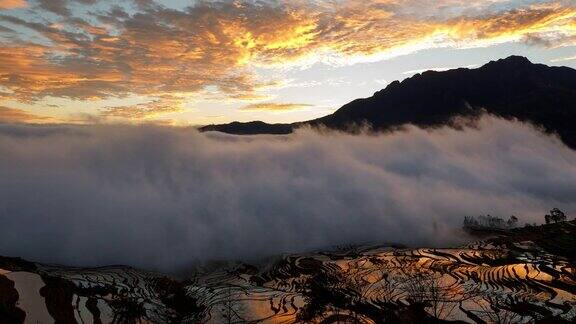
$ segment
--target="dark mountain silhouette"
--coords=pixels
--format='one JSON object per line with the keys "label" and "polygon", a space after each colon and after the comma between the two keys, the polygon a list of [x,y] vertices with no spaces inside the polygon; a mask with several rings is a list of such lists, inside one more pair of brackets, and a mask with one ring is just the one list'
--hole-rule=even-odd
{"label": "dark mountain silhouette", "polygon": [[357,99],[345,105],[332,114],[318,119],[292,124],[268,124],[260,122],[202,126],[201,131],[219,131],[235,134],[281,134],[290,133],[293,129],[304,125],[323,126],[333,129],[347,130],[353,125],[370,124],[374,130],[386,130],[409,123],[424,127],[442,126],[449,123],[454,117],[478,115],[484,111],[504,118],[515,118],[522,121],[527,121],[542,127],[547,131],[557,133],[568,146],[576,149],[576,70],[566,67],[551,67],[541,64],[533,64],[526,58],[518,56],[512,56],[491,62],[477,69],[461,68],[442,72],[428,71],[409,78],[401,82],[395,81],[369,98]]}
{"label": "dark mountain silhouette", "polygon": [[258,134],[288,134],[292,132],[295,124],[269,124],[261,121],[243,122],[234,122],[226,124],[216,125],[211,125],[205,126],[200,129],[203,131],[218,131],[231,134],[245,135]]}

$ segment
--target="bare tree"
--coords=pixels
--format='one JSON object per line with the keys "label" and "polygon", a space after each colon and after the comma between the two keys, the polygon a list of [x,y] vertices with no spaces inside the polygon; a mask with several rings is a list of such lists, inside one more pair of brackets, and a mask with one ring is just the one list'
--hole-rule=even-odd
{"label": "bare tree", "polygon": [[228,324],[233,323],[245,323],[246,321],[242,315],[244,308],[241,302],[241,298],[237,296],[238,291],[237,287],[229,285],[224,289],[223,301],[222,299],[221,315]]}
{"label": "bare tree", "polygon": [[146,320],[146,309],[143,303],[129,297],[129,296],[122,295],[114,297],[114,299],[109,302],[109,306],[113,309],[114,316],[111,323],[126,324],[131,324],[142,323],[142,319]]}
{"label": "bare tree", "polygon": [[396,277],[400,270],[398,266],[386,260],[382,260],[375,257],[370,257],[357,260],[348,263],[347,268],[343,273],[343,282],[346,289],[353,291],[356,299],[361,300],[371,300],[375,299],[388,304],[392,304],[397,303],[404,293],[402,289],[401,283]]}
{"label": "bare tree", "polygon": [[470,287],[464,290],[460,289],[456,289],[453,285],[448,282],[448,278],[441,274],[433,271],[424,273],[422,272],[409,275],[403,280],[403,287],[406,293],[408,302],[415,304],[420,304],[425,306],[428,313],[438,320],[446,320],[450,318],[458,305],[462,302],[476,295],[476,289]]}
{"label": "bare tree", "polygon": [[493,292],[484,294],[481,298],[474,300],[474,303],[478,306],[479,310],[470,311],[472,312],[484,321],[489,322],[503,324],[510,324],[522,322],[523,316],[511,310],[511,306],[514,302],[511,297],[501,294],[494,294]]}

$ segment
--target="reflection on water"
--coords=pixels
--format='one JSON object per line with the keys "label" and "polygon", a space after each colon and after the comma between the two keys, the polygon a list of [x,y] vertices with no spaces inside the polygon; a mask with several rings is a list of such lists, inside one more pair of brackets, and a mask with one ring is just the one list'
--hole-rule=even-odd
{"label": "reflection on water", "polygon": [[[50,316],[75,322],[109,323],[139,320],[152,323],[173,322],[250,323],[292,323],[296,322],[337,323],[420,322],[433,319],[496,323],[529,323],[540,319],[573,320],[576,316],[576,272],[573,255],[551,248],[553,238],[541,238],[551,230],[550,237],[575,237],[576,226],[572,221],[552,227],[535,228],[510,237],[493,239],[456,248],[434,249],[402,249],[383,246],[367,246],[343,248],[333,251],[287,256],[256,266],[239,263],[234,266],[196,275],[182,283],[157,274],[124,267],[111,267],[84,269],[48,266],[5,259],[0,263],[1,275],[15,282],[13,289],[4,282],[0,287],[6,291],[16,289],[20,298],[15,305],[6,305],[7,309],[22,308],[27,314],[27,322]],[[539,239],[527,240],[528,231],[538,231]]]}
{"label": "reflection on water", "polygon": [[19,293],[18,307],[26,313],[27,322],[32,323],[47,323],[51,321],[51,317],[47,310],[44,299],[39,293],[44,284],[40,276],[34,273],[26,272],[12,272],[5,275],[5,277],[14,282],[15,288]]}

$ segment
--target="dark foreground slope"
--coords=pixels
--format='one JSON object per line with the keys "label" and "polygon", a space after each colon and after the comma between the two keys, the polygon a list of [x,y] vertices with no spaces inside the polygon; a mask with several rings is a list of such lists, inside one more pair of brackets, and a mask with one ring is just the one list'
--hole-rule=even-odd
{"label": "dark foreground slope", "polygon": [[51,266],[10,258],[0,258],[0,323],[40,322],[75,323],[198,323],[428,323],[464,322],[475,323],[573,323],[576,318],[576,221],[513,230],[498,237],[456,248],[425,248],[413,249],[382,246],[347,247],[331,251],[285,256],[272,261],[254,265],[241,263],[197,273],[185,282],[158,274],[126,267],[78,268]]}
{"label": "dark foreground slope", "polygon": [[477,115],[483,111],[506,118],[514,118],[541,126],[547,131],[558,133],[563,141],[572,148],[576,147],[576,80],[576,70],[566,67],[551,67],[540,64],[534,64],[524,57],[512,56],[505,59],[491,62],[477,69],[458,69],[441,72],[430,71],[418,74],[401,82],[395,81],[382,90],[375,93],[372,97],[355,100],[345,105],[332,114],[321,118],[301,123],[288,124],[242,123],[204,126],[201,131],[219,131],[236,134],[267,134],[287,133],[302,125],[321,126],[346,131],[350,126],[368,123],[376,130],[384,130],[410,123],[425,127],[448,124],[453,117]]}

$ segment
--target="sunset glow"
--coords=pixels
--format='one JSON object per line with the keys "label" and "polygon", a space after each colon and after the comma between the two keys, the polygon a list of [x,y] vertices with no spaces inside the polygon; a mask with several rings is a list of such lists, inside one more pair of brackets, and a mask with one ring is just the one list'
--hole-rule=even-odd
{"label": "sunset glow", "polygon": [[471,0],[440,0],[432,6],[428,1],[404,0],[331,1],[325,0],[267,1],[162,1],[142,0],[117,3],[103,0],[1,0],[0,6],[0,120],[9,122],[60,123],[124,122],[133,123],[148,122],[187,125],[255,120],[274,122],[293,122],[327,115],[354,98],[369,96],[393,80],[405,78],[418,71],[476,65],[512,54],[525,55],[534,62],[576,67],[576,6],[573,1]]}

